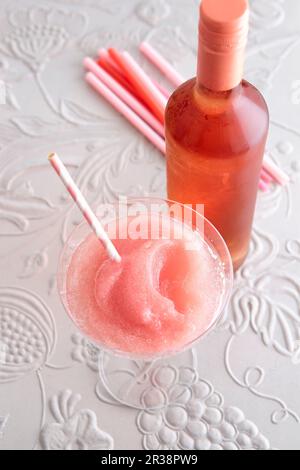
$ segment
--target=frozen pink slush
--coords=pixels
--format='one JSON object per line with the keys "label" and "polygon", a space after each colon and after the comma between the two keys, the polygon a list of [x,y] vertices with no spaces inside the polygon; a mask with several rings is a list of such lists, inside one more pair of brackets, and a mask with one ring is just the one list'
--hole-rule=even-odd
{"label": "frozen pink slush", "polygon": [[[87,335],[96,342],[122,352],[144,356],[154,355],[179,351],[207,331],[214,322],[219,311],[224,291],[224,277],[223,266],[219,256],[200,235],[187,228],[184,236],[179,239],[174,235],[181,223],[172,220],[173,228],[171,237],[165,237],[162,228],[158,239],[115,239],[114,243],[122,258],[120,263],[112,261],[94,234],[90,234],[78,245],[73,254],[67,271],[66,296],[69,311],[76,325]],[[150,218],[144,214],[144,223],[148,226]],[[151,215],[151,220],[158,218],[166,218],[167,216]],[[193,235],[192,242],[187,235]],[[122,225],[122,220],[117,223]]]}

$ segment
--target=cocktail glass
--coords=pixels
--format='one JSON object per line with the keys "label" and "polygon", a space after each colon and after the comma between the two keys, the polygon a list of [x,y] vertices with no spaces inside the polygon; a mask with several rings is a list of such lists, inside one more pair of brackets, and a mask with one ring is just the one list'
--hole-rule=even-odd
{"label": "cocktail glass", "polygon": [[209,333],[220,319],[226,308],[232,290],[233,276],[233,270],[231,257],[228,249],[222,237],[212,224],[200,213],[196,211],[191,207],[163,199],[155,198],[138,198],[134,199],[123,199],[116,203],[110,205],[100,206],[94,210],[104,226],[112,223],[115,218],[121,220],[124,214],[142,214],[144,211],[148,216],[156,212],[163,215],[167,214],[176,219],[179,214],[185,214],[184,224],[189,224],[191,228],[199,233],[199,226],[202,233],[200,235],[219,258],[222,264],[223,290],[221,300],[211,322],[205,331],[186,344],[181,345],[179,349],[170,348],[166,347],[164,351],[155,352],[150,355],[140,355],[135,352],[121,350],[109,347],[103,342],[97,342],[92,335],[88,335],[82,328],[78,320],[70,308],[68,301],[67,290],[67,281],[68,271],[72,257],[76,249],[86,238],[91,232],[89,225],[83,222],[74,229],[70,235],[63,249],[60,259],[57,277],[58,285],[58,290],[63,304],[67,313],[78,329],[102,350],[107,351],[114,354],[136,359],[149,360],[160,358],[176,354],[192,347],[202,338]]}

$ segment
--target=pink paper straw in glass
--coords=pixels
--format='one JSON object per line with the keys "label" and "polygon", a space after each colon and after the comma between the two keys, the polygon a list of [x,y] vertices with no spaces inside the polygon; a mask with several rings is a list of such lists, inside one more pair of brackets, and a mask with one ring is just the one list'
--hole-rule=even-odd
{"label": "pink paper straw in glass", "polygon": [[167,99],[156,87],[148,76],[132,57],[127,52],[121,53],[112,48],[108,50],[113,58],[119,64],[127,78],[135,88],[141,97],[150,108],[159,120],[163,123],[164,119],[165,108],[167,103]]}
{"label": "pink paper straw in glass", "polygon": [[120,84],[95,62],[93,59],[86,57],[84,60],[84,65],[88,71],[93,73],[106,85],[125,103],[129,106],[148,124],[162,136],[164,137],[164,127],[152,113],[130,93]]}
{"label": "pink paper straw in glass", "polygon": [[121,257],[102,226],[100,222],[90,207],[88,203],[79,189],[65,166],[60,159],[57,154],[53,153],[48,158],[52,166],[64,184],[66,188],[82,213],[84,217],[96,235],[99,240],[103,245],[111,259],[117,262],[121,262]]}
{"label": "pink paper straw in glass", "polygon": [[162,73],[175,87],[177,87],[182,84],[185,80],[175,69],[172,65],[168,63],[166,59],[159,53],[149,44],[146,42],[142,42],[140,46],[141,51]]}
{"label": "pink paper straw in glass", "polygon": [[128,106],[119,98],[100,80],[92,73],[90,72],[86,74],[86,81],[102,96],[118,111],[136,128],[150,141],[165,155],[165,140],[161,137],[147,124]]}

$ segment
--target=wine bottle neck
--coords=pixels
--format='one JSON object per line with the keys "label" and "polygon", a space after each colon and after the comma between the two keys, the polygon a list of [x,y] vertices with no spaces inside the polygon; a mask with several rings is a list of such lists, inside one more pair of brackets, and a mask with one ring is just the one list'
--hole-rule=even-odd
{"label": "wine bottle neck", "polygon": [[243,77],[244,57],[247,40],[249,11],[246,0],[220,0],[216,3],[215,0],[202,0],[200,11],[199,34],[198,56],[197,83],[208,89],[218,92],[231,90],[239,85]]}

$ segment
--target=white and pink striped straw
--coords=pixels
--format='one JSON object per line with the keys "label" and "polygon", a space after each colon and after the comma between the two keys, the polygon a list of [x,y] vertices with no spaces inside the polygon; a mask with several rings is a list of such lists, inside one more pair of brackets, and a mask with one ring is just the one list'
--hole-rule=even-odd
{"label": "white and pink striped straw", "polygon": [[102,225],[90,207],[88,203],[79,189],[65,166],[56,153],[51,153],[48,158],[52,166],[64,184],[66,188],[82,213],[84,217],[96,235],[99,240],[103,245],[111,259],[117,262],[121,262],[121,258],[117,250],[108,236]]}

